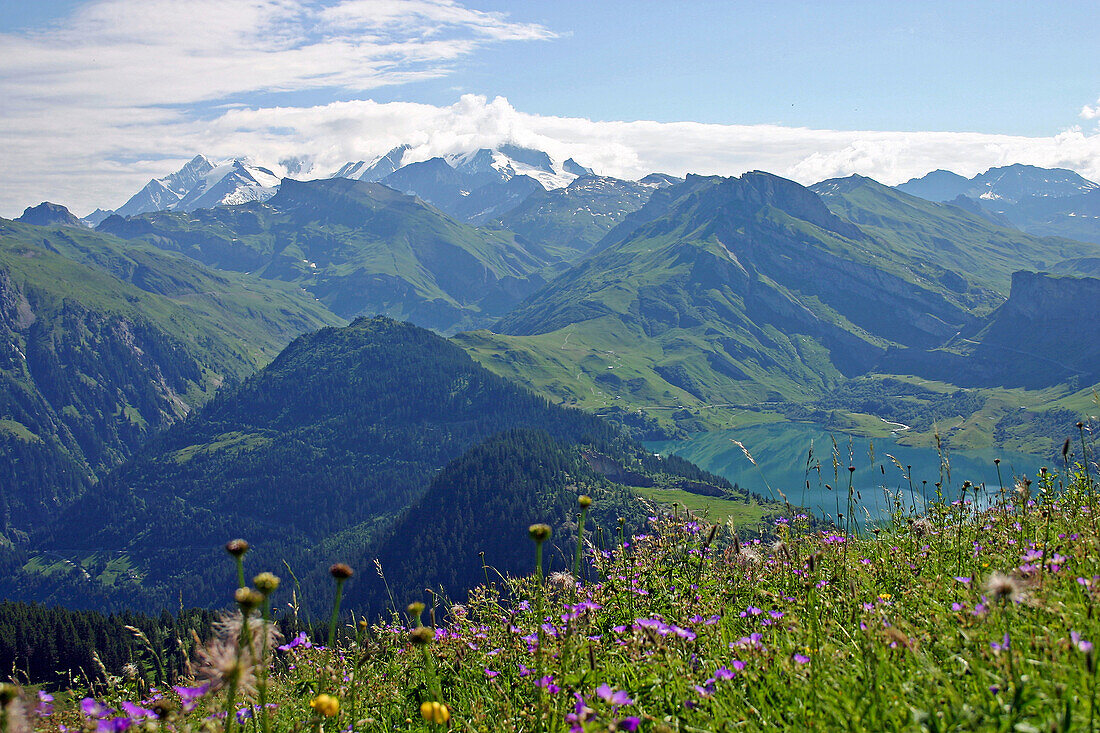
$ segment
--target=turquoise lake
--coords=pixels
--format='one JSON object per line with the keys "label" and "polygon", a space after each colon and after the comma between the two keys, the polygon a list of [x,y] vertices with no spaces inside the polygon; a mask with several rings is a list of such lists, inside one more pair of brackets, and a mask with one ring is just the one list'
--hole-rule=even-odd
{"label": "turquoise lake", "polygon": [[[945,462],[935,448],[919,448],[901,445],[889,438],[872,439],[827,431],[819,426],[801,423],[774,423],[720,431],[701,433],[684,440],[652,442],[646,444],[654,453],[678,455],[761,496],[778,498],[781,491],[791,503],[812,509],[817,516],[835,517],[838,510],[847,514],[849,465],[857,467],[851,478],[857,501],[854,517],[873,521],[888,516],[899,494],[904,506],[924,507],[924,497],[935,498],[935,483],[942,480],[944,496],[949,499],[958,498],[962,483],[967,480],[976,486],[984,485],[984,499],[1001,491],[994,458],[1001,458],[1000,469],[1005,487],[1010,490],[1015,476],[1035,477],[1039,467],[1050,463],[1041,456],[995,450],[948,450]],[[912,482],[905,477],[910,465]],[[744,453],[752,455],[755,466]],[[838,465],[834,471],[834,454]]]}

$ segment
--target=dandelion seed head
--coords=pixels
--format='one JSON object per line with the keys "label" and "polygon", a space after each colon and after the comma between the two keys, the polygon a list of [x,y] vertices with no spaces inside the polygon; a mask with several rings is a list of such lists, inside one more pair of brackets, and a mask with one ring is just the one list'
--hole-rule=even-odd
{"label": "dandelion seed head", "polygon": [[994,571],[987,579],[984,585],[984,590],[996,600],[1002,601],[1013,600],[1011,601],[1020,600],[1022,587],[1019,582],[1015,579],[998,571]]}
{"label": "dandelion seed head", "polygon": [[552,592],[563,594],[573,591],[576,586],[576,579],[572,574],[566,571],[557,571],[550,574],[547,578],[548,585]]}

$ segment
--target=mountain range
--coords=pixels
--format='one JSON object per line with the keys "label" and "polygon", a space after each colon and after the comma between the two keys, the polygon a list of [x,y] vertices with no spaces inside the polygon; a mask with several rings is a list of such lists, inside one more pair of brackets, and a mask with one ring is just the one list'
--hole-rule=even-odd
{"label": "mountain range", "polygon": [[335,178],[301,182],[285,179],[276,195],[266,201],[190,212],[154,212],[126,218],[115,215],[103,221],[96,230],[185,254],[212,267],[252,274],[264,279],[294,283],[341,317],[381,313],[447,332],[485,324],[504,314],[520,298],[546,282],[540,271],[555,259],[541,247],[503,230],[478,229],[452,218],[421,200],[377,183]]}
{"label": "mountain range", "polygon": [[[564,187],[579,177],[593,175],[592,171],[569,159],[557,164],[543,151],[508,145],[416,161],[403,162],[412,148],[403,144],[370,161],[347,162],[329,177],[374,182],[385,182],[392,188],[417,196],[458,218],[479,224],[495,213],[501,213],[522,201],[530,192]],[[111,214],[127,217],[157,211],[190,211],[268,199],[275,194],[283,177],[299,178],[316,173],[311,163],[295,158],[264,166],[244,157],[215,163],[200,153],[173,174],[151,180],[115,211],[98,209],[82,220],[90,226],[97,226]]]}
{"label": "mountain range", "polygon": [[847,379],[886,370],[888,353],[937,349],[968,329],[974,329],[1006,300],[1015,271],[1055,266],[1065,274],[1084,275],[1098,245],[1061,239],[1035,237],[998,225],[956,206],[925,201],[861,177],[825,181],[809,189],[769,174],[751,173],[735,179],[689,176],[685,182],[660,189],[594,246],[592,253],[520,304],[492,329],[456,335],[456,339],[491,369],[566,402],[620,417],[640,410],[697,430],[700,411],[720,406],[741,407],[819,399]]}
{"label": "mountain range", "polygon": [[933,201],[951,201],[971,208],[994,220],[1033,234],[1044,236],[1059,236],[1100,243],[1100,185],[1066,169],[1047,169],[1017,164],[989,170],[970,179],[945,171],[939,170],[897,186],[898,190]]}
{"label": "mountain range", "polygon": [[[505,146],[420,161],[404,146],[374,160],[350,163],[329,179],[296,180],[239,160],[217,165],[199,155],[176,174],[157,180],[93,229],[59,205],[43,202],[14,221],[0,220],[0,543],[1,593],[31,599],[154,609],[178,599],[215,606],[223,569],[213,561],[225,536],[247,534],[264,562],[293,564],[304,589],[320,590],[331,559],[380,560],[392,588],[442,587],[455,594],[480,577],[479,547],[504,571],[524,571],[523,527],[541,517],[568,529],[578,492],[599,496],[596,522],[611,534],[620,515],[631,528],[653,510],[638,497],[709,495],[749,522],[776,508],[682,461],[657,459],[634,440],[714,427],[718,419],[808,419],[841,411],[858,427],[896,417],[881,407],[897,396],[929,431],[946,414],[982,424],[986,441],[1008,434],[1047,449],[1061,438],[1047,430],[1054,420],[1079,414],[1096,384],[1100,243],[1031,230],[1017,222],[1087,212],[1099,189],[1073,173],[1012,166],[960,182],[942,172],[893,188],[857,175],[806,186],[757,170],[737,177],[652,175],[625,182],[523,147]],[[372,577],[351,593],[364,609],[382,610],[387,590]]]}

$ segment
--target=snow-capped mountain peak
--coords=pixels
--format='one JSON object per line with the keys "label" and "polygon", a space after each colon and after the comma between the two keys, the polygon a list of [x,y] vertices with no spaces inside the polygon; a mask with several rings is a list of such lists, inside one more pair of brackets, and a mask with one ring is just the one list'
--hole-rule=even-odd
{"label": "snow-capped mountain peak", "polygon": [[281,179],[280,175],[270,168],[255,163],[246,157],[215,163],[203,155],[197,155],[179,170],[164,177],[152,180],[115,212],[125,217],[152,211],[169,210],[189,211],[221,205],[241,204],[250,201],[264,201],[275,193]]}
{"label": "snow-capped mountain peak", "polygon": [[511,145],[502,145],[495,149],[482,148],[475,151],[444,156],[444,160],[459,172],[475,177],[496,178],[505,182],[517,176],[527,176],[537,181],[547,190],[564,188],[579,176],[575,170],[568,170],[562,162],[557,164],[543,151]]}
{"label": "snow-capped mountain peak", "polygon": [[[525,176],[532,178],[547,190],[563,188],[579,177],[593,174],[591,169],[584,167],[571,158],[561,162],[556,161],[543,151],[506,144],[493,149],[485,148],[444,155],[440,158],[475,186],[506,182],[516,177]],[[368,181],[380,181],[413,162],[423,162],[423,158],[406,162],[409,157],[418,158],[410,145],[401,145],[369,161],[363,160],[345,163],[333,176]],[[407,155],[412,150],[413,156]]]}
{"label": "snow-capped mountain peak", "polygon": [[404,155],[410,146],[402,145],[394,148],[383,155],[377,156],[369,161],[361,160],[347,163],[332,175],[333,178],[346,178],[374,182],[379,181],[401,168]]}

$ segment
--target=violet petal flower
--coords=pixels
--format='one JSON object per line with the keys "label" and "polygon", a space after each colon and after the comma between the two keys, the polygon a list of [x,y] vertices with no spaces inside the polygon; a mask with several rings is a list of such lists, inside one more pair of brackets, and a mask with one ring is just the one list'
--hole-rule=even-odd
{"label": "violet petal flower", "polygon": [[114,711],[92,698],[84,698],[81,702],[81,710],[84,715],[91,718],[103,718],[112,714]]}

